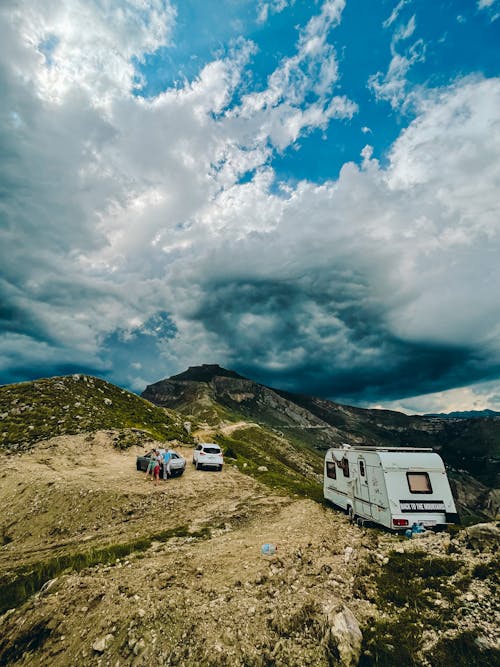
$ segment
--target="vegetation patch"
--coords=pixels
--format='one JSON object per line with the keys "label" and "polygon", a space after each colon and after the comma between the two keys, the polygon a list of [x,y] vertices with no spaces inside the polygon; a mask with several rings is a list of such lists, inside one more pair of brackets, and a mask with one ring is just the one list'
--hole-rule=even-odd
{"label": "vegetation patch", "polygon": [[[104,429],[133,429],[159,441],[176,439],[189,443],[193,441],[191,436],[186,433],[179,417],[172,411],[155,406],[138,396],[100,379],[84,375],[74,375],[39,380],[0,387],[0,447],[12,451],[22,451],[30,448],[35,442],[59,435],[68,435]],[[131,438],[123,438],[119,442],[125,449]]]}
{"label": "vegetation patch", "polygon": [[491,579],[496,585],[500,584],[500,555],[496,555],[488,561],[483,563],[479,563],[473,568],[472,572],[472,576],[482,580],[487,579]]}
{"label": "vegetation patch", "polygon": [[464,667],[483,667],[496,665],[500,665],[500,651],[497,649],[481,646],[478,635],[476,631],[467,631],[451,638],[445,638],[440,640],[435,646],[431,653],[426,656],[433,667]]}
{"label": "vegetation patch", "polygon": [[214,439],[223,449],[226,455],[231,451],[231,457],[237,460],[238,469],[242,472],[251,476],[275,490],[280,490],[292,495],[297,495],[310,498],[318,502],[323,502],[323,492],[322,487],[314,478],[316,466],[312,467],[304,465],[305,458],[290,445],[286,448],[280,439],[259,428],[249,428],[235,432],[231,437],[218,434]]}
{"label": "vegetation patch", "polygon": [[453,600],[470,582],[470,576],[460,572],[465,565],[464,561],[445,557],[433,557],[422,551],[392,552],[379,575],[375,579],[376,589],[375,600],[376,606],[384,612],[383,619],[375,619],[363,629],[363,643],[360,667],[392,667],[397,664],[412,666],[422,665],[421,653],[423,636],[426,630],[432,630],[436,627],[446,628],[451,619],[451,612],[447,600]]}
{"label": "vegetation patch", "polygon": [[0,614],[9,609],[17,607],[24,603],[29,597],[41,589],[46,582],[56,577],[65,571],[77,571],[100,564],[108,564],[134,553],[146,551],[155,542],[165,542],[172,538],[177,537],[207,538],[210,534],[210,528],[204,527],[192,533],[187,526],[180,526],[139,538],[125,543],[113,544],[80,552],[60,555],[47,560],[19,568],[14,571],[9,581],[0,583]]}

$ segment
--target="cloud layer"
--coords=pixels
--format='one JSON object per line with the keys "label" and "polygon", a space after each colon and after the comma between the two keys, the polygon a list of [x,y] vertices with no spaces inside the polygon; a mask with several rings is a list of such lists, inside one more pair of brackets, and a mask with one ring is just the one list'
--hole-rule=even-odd
{"label": "cloud layer", "polygon": [[[134,63],[170,42],[177,11],[166,1],[121,3],[45,2],[43,11],[20,1],[0,10],[1,86],[6,92],[1,114],[2,249],[0,366],[4,382],[75,369],[89,370],[136,388],[195,363],[216,361],[274,385],[314,392],[358,403],[399,399],[500,377],[500,310],[497,297],[500,218],[500,79],[470,76],[440,88],[406,92],[403,67],[370,81],[396,108],[411,93],[415,117],[401,132],[382,166],[366,146],[358,163],[346,162],[336,181],[281,183],[273,170],[273,158],[315,130],[335,132],[358,113],[358,104],[343,93],[339,60],[331,39],[344,11],[345,0],[327,0],[298,32],[294,53],[281,59],[261,90],[250,89],[246,77],[257,47],[242,38],[202,68],[198,77],[148,100],[134,93],[139,80]],[[406,23],[393,45],[412,37],[415,24]],[[268,12],[284,10],[286,3],[260,3]],[[395,71],[397,87],[387,92]]]}

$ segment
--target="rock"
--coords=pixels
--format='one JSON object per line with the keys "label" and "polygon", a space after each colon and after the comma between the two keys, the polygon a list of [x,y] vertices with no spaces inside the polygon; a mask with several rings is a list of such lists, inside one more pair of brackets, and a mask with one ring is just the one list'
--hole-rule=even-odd
{"label": "rock", "polygon": [[344,562],[347,564],[352,558],[354,551],[354,550],[351,546],[347,546],[344,551]]}
{"label": "rock", "polygon": [[143,652],[146,646],[145,642],[143,638],[140,638],[135,644],[133,648],[133,652],[136,656]]}
{"label": "rock", "polygon": [[95,640],[93,644],[92,643],[92,648],[95,652],[100,653],[104,653],[105,651],[110,645],[113,639],[113,635],[108,633],[105,637]]}
{"label": "rock", "polygon": [[500,529],[498,523],[491,522],[478,524],[468,527],[465,532],[467,540],[472,547],[481,551],[488,551],[496,549],[500,543]]}
{"label": "rock", "polygon": [[40,590],[42,594],[43,593],[47,591],[56,583],[57,579],[58,578],[54,578],[49,580],[44,583]]}
{"label": "rock", "polygon": [[327,630],[325,638],[330,647],[334,647],[335,651],[339,657],[339,664],[342,667],[354,667],[358,665],[361,652],[362,634],[357,621],[352,612],[346,607],[337,613],[335,613],[335,607],[331,606],[325,609],[327,621]]}
{"label": "rock", "polygon": [[108,406],[111,406],[112,404],[112,400],[108,398],[104,398],[104,404]]}
{"label": "rock", "polygon": [[268,472],[268,468],[265,466],[260,466],[256,469],[260,472]]}

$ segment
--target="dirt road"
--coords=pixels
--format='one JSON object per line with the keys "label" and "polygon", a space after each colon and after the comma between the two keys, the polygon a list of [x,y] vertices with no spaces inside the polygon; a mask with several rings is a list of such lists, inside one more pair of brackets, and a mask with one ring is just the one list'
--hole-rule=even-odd
{"label": "dirt road", "polygon": [[[3,654],[14,665],[26,649],[34,651],[30,664],[51,665],[84,664],[229,664],[261,664],[257,655],[282,655],[276,664],[299,664],[324,664],[324,646],[319,652],[307,637],[297,637],[276,649],[278,638],[294,633],[293,626],[304,613],[315,617],[318,605],[329,604],[333,596],[340,606],[351,599],[352,574],[363,553],[361,533],[354,533],[343,516],[311,502],[274,493],[229,465],[220,473],[193,469],[190,449],[178,449],[189,461],[184,476],[155,485],[135,469],[135,458],[142,448],[120,452],[112,447],[112,433],[103,432],[88,436],[63,436],[44,443],[27,455],[0,457],[3,546],[0,550],[0,569],[4,577],[11,577],[23,567],[38,569],[41,563],[134,542],[163,533],[143,549],[143,545],[120,560],[59,572],[42,592],[2,618],[2,635],[13,640]],[[268,560],[260,552],[261,545],[268,542],[278,544],[278,555]],[[357,553],[346,573],[343,553],[348,545]],[[175,536],[165,539],[166,530]]]}
{"label": "dirt road", "polygon": [[[354,529],[341,514],[312,501],[281,494],[227,464],[222,472],[198,471],[191,465],[192,449],[178,449],[189,461],[184,476],[155,485],[135,468],[136,455],[145,451],[136,447],[123,452],[114,448],[112,431],[91,434],[55,438],[22,455],[0,455],[0,484],[1,522],[0,571],[3,613],[0,617],[0,664],[63,667],[70,665],[124,666],[175,665],[186,667],[326,667],[358,664],[361,637],[357,623],[366,629],[379,618],[387,622],[374,605],[373,572],[379,572],[391,548],[401,553],[421,548],[419,544],[373,529]],[[425,645],[440,638],[434,630],[434,618],[440,618],[442,606],[450,610],[449,636],[465,627],[479,628],[484,641],[493,642],[491,594],[482,581],[472,581],[468,573],[480,561],[485,568],[489,557],[479,553],[481,560],[467,566],[465,550],[454,596],[425,608],[431,620]],[[450,536],[438,535],[427,538],[424,549],[442,557],[450,552]],[[389,625],[385,625],[389,645],[393,646],[400,627],[399,610]],[[271,542],[279,546],[276,556],[262,556],[261,545]],[[452,603],[465,610],[456,628]]]}

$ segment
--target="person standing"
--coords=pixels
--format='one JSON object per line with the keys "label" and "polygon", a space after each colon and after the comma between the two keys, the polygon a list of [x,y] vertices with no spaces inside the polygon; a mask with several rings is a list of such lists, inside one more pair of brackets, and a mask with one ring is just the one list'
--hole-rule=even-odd
{"label": "person standing", "polygon": [[157,485],[159,481],[160,466],[162,462],[162,457],[158,450],[155,450],[156,457],[155,458],[155,464],[153,472],[154,480],[154,484]]}
{"label": "person standing", "polygon": [[163,477],[164,481],[168,481],[167,480],[170,475],[170,463],[172,455],[172,453],[168,450],[166,450],[163,455]]}
{"label": "person standing", "polygon": [[159,453],[155,449],[152,453],[148,463],[148,465],[146,473],[146,480],[153,479],[154,474],[154,470],[156,463],[157,454]]}

